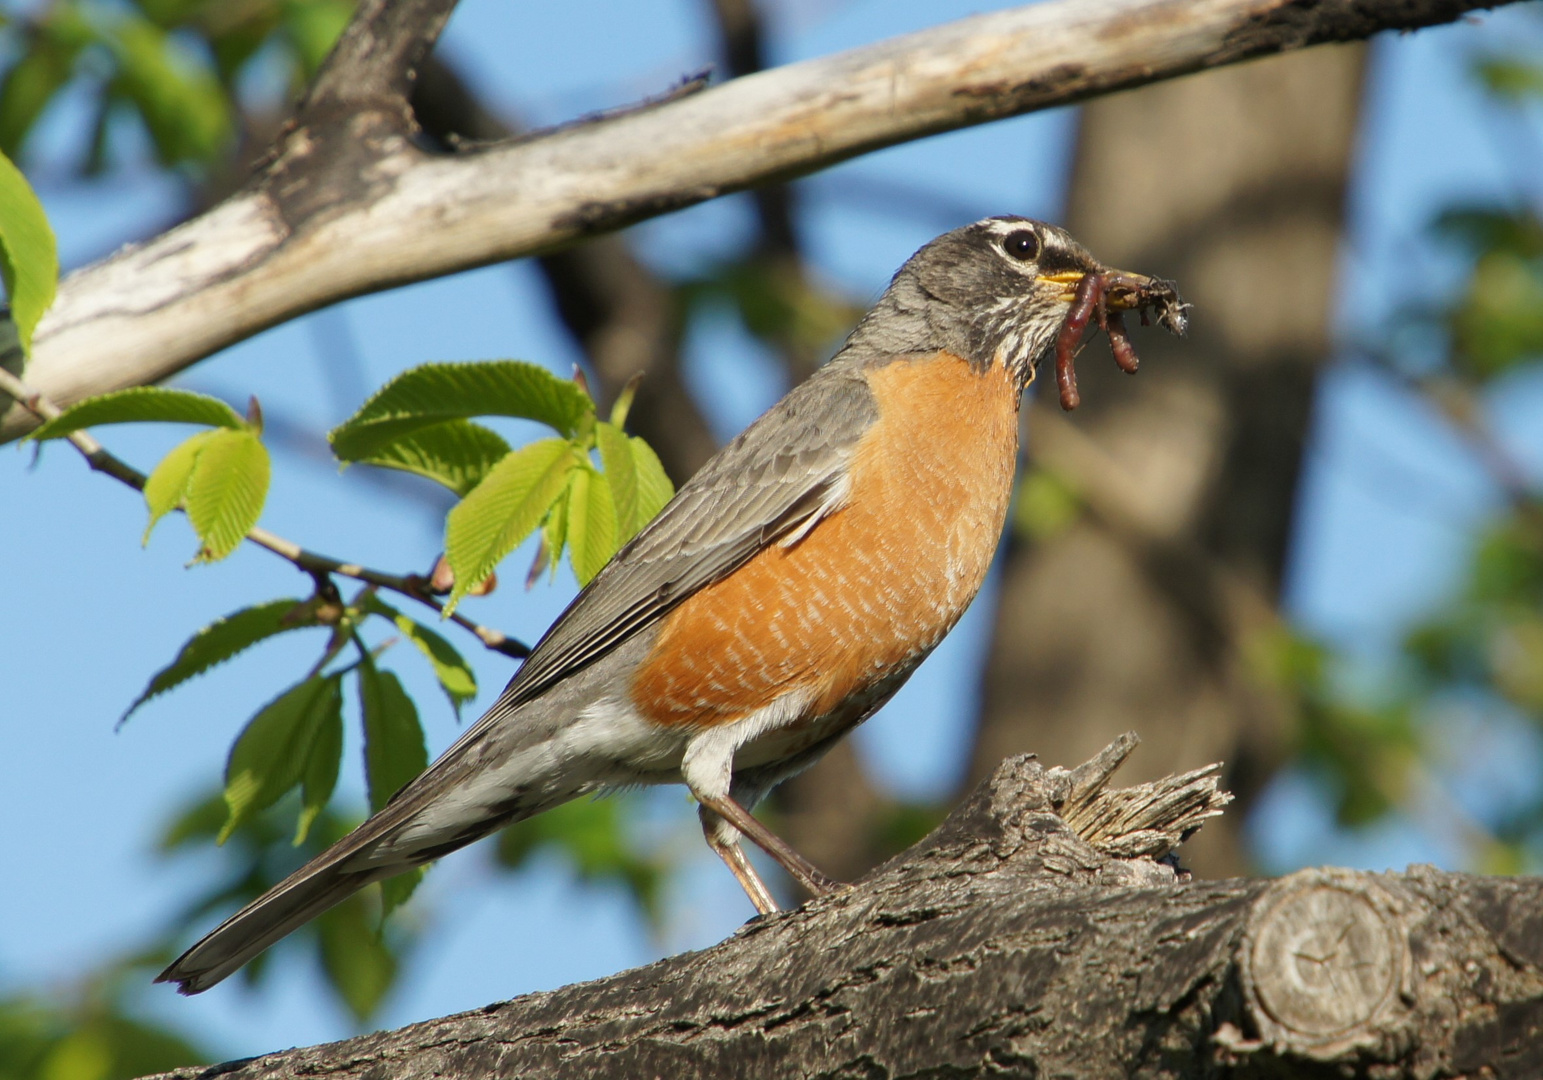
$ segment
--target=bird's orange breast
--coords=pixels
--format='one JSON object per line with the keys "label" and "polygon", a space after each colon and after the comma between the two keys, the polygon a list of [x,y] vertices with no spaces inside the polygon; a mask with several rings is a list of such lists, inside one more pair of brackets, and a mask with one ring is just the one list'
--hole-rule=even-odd
{"label": "bird's orange breast", "polygon": [[1008,505],[1017,449],[1018,391],[1000,365],[980,374],[955,355],[939,354],[926,360],[892,362],[867,374],[880,414],[855,447],[847,503],[791,546],[771,545],[725,579],[690,597],[664,621],[652,650],[635,674],[631,696],[641,715],[659,725],[709,726],[734,721],[797,689],[810,697],[803,718],[817,718],[929,651],[956,622],[980,588],[997,546]]}

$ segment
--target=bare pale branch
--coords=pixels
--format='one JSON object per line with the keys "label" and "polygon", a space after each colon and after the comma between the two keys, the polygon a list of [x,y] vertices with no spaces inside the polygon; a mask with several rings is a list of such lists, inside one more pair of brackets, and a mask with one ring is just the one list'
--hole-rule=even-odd
{"label": "bare pale branch", "polygon": [[[351,115],[349,95],[329,92],[310,97],[267,165],[246,189],[193,221],[69,276],[38,331],[28,380],[61,405],[94,393],[163,379],[212,352],[279,322],[347,297],[493,262],[538,253],[733,191],[807,172],[883,146],[1270,53],[1449,21],[1486,4],[1467,0],[1327,0],[1309,5],[1281,0],[1058,0],[962,20],[865,47],[736,79],[711,90],[459,155],[432,154],[419,146],[382,89],[405,86],[405,79],[375,77],[368,109]],[[352,26],[337,56],[379,57],[409,65],[418,54],[401,36],[431,41],[449,4],[368,4],[359,16],[386,37],[368,41]],[[34,422],[14,406],[0,420],[0,439],[15,438]],[[329,67],[318,86],[337,88],[338,71]]]}

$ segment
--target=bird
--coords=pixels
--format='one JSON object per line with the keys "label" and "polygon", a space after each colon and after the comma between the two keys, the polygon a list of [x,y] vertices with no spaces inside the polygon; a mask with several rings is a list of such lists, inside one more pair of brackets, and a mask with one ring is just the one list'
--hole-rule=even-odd
{"label": "bird", "polygon": [[189,995],[207,990],[295,929],[365,886],[421,865],[576,797],[636,786],[682,781],[695,798],[706,843],[723,860],[761,914],[779,910],[775,898],[740,846],[748,837],[812,895],[840,887],[749,812],[777,783],[807,767],[890,698],[961,617],[983,584],[1004,527],[1016,468],[1021,401],[1040,361],[1054,350],[1086,277],[1121,282],[1125,290],[1100,288],[1114,340],[1118,308],[1139,308],[1168,283],[1106,268],[1060,227],[1022,217],[1001,215],[955,229],[932,240],[907,260],[834,356],[710,459],[595,577],[548,630],[488,711],[438,759],[365,822],[209,932],[156,977]]}

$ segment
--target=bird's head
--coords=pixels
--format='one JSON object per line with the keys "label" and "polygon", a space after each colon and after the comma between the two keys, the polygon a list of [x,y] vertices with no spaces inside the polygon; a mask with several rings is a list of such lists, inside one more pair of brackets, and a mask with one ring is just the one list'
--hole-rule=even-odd
{"label": "bird's head", "polygon": [[886,299],[913,317],[924,317],[927,337],[938,347],[954,351],[982,369],[1001,364],[1023,388],[1033,377],[1036,366],[1052,350],[1071,316],[1082,319],[1075,336],[1078,340],[1090,313],[1072,316],[1079,286],[1088,275],[1100,275],[1100,296],[1108,311],[1156,306],[1160,321],[1181,333],[1184,306],[1166,282],[1105,267],[1061,228],[1015,215],[989,218],[946,233],[921,248],[897,274]]}

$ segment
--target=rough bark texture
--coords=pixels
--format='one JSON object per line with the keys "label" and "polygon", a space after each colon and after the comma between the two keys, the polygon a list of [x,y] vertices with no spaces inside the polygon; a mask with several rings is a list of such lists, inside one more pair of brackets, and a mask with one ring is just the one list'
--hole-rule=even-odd
{"label": "rough bark texture", "polygon": [[[1452,20],[1485,3],[1461,0],[1061,0],[975,17],[834,56],[793,64],[663,103],[460,155],[432,155],[415,142],[403,89],[448,11],[449,0],[384,0],[364,5],[268,162],[246,189],[191,222],[70,276],[37,331],[28,378],[42,392],[63,405],[95,392],[162,379],[226,345],[309,310],[359,294],[514,257],[540,253],[719,195],[807,172],[882,146],[1275,52]],[[18,437],[34,422],[15,406],[0,418],[0,440]]]}
{"label": "rough bark texture", "polygon": [[1536,1077],[1543,1069],[1543,881],[1449,875],[1425,867],[1389,876],[1311,869],[1277,881],[1188,882],[1164,857],[1180,837],[1221,808],[1214,767],[1121,792],[1105,782],[1135,741],[1129,735],[1077,770],[1043,769],[1031,758],[1010,759],[928,839],[846,891],[749,924],[726,943],[611,977],[354,1040],[166,1075],[177,1078],[412,1077],[985,1077]]}
{"label": "rough bark texture", "polygon": [[[1344,45],[1212,72],[1100,100],[1085,108],[1068,212],[1070,230],[1110,264],[1173,277],[1194,305],[1192,332],[1182,343],[1155,339],[1143,346],[1144,366],[1162,376],[1127,379],[1110,364],[1085,365],[1085,406],[1068,421],[1042,398],[1028,419],[1030,455],[1082,492],[1091,512],[1069,530],[1038,543],[1020,542],[1008,554],[971,773],[974,783],[1007,754],[1033,750],[1056,760],[1079,760],[1140,715],[1161,750],[1143,763],[1144,775],[1160,775],[1186,760],[1227,760],[1227,782],[1247,807],[1290,745],[1284,710],[1255,674],[1248,650],[1262,628],[1273,628],[1316,372],[1328,355],[1338,240],[1360,96],[1363,49]],[[1209,829],[1188,856],[1207,877],[1247,871],[1235,828]]]}

